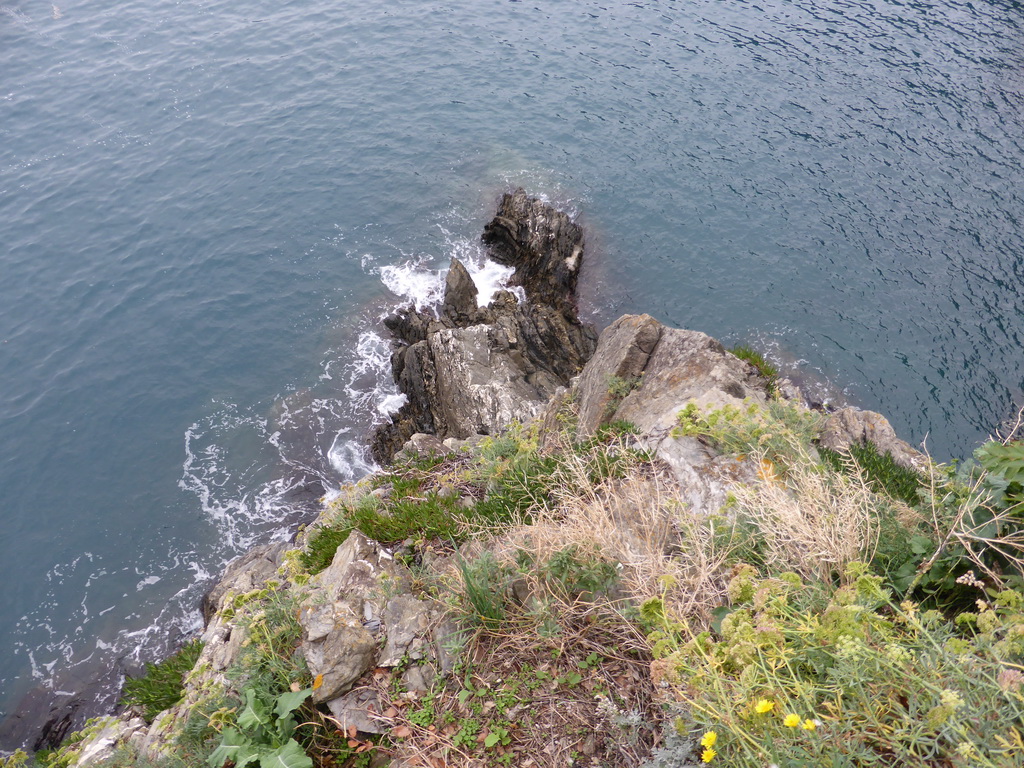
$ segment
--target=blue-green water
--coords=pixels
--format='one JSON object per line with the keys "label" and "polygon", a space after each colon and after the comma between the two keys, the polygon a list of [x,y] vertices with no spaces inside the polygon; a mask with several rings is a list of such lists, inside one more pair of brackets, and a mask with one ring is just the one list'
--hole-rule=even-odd
{"label": "blue-green water", "polygon": [[751,341],[857,404],[886,412],[902,435],[945,458],[966,453],[1021,400],[1024,173],[1024,25],[1015,2],[841,0],[674,2],[268,2],[0,0],[0,584],[0,713],[10,712],[32,687],[74,688],[127,653],[154,654],[174,631],[196,626],[196,597],[225,560],[253,542],[284,535],[288,488],[315,477],[329,487],[364,471],[357,446],[387,390],[372,330],[396,297],[384,283],[419,294],[454,253],[470,254],[499,193],[517,183],[579,213],[590,237],[582,306],[599,324],[638,310],[734,342]]}

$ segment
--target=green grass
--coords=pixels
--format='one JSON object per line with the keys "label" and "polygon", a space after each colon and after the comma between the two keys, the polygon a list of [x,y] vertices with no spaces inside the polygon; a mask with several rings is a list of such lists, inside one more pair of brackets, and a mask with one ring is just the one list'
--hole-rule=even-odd
{"label": "green grass", "polygon": [[[881,454],[874,444],[869,443],[865,445],[851,445],[849,451],[852,458],[873,490],[912,506],[920,501],[918,490],[925,486],[925,479],[917,472],[898,464],[888,452]],[[820,446],[818,452],[824,463],[835,471],[848,474],[851,468],[841,454]]]}
{"label": "green grass", "polygon": [[414,539],[462,542],[475,527],[497,525],[528,517],[529,510],[546,500],[556,464],[555,460],[521,448],[516,440],[502,437],[489,442],[461,482],[461,493],[442,492],[428,473],[429,469],[401,467],[381,476],[377,486],[391,491],[385,498],[365,497],[354,504],[341,506],[333,523],[317,528],[311,535],[306,549],[300,557],[300,564],[311,574],[319,573],[329,566],[337,550],[353,530],[358,530],[371,539],[388,544]]}
{"label": "green grass", "polygon": [[739,345],[729,350],[733,355],[751,364],[765,381],[767,391],[771,395],[778,394],[779,369],[768,361],[763,355],[747,345]]}
{"label": "green grass", "polygon": [[192,670],[203,648],[202,642],[197,639],[189,642],[179,651],[160,663],[146,665],[146,673],[143,677],[126,680],[122,695],[122,703],[129,706],[137,706],[141,708],[147,721],[152,722],[159,713],[177,704],[182,698],[184,677]]}

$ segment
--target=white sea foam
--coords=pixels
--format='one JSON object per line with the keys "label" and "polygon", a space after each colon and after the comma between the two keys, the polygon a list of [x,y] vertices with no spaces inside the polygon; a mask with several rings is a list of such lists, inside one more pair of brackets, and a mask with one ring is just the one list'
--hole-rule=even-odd
{"label": "white sea foam", "polygon": [[[148,660],[168,649],[173,628],[186,635],[202,629],[198,600],[230,559],[258,543],[287,538],[294,523],[292,495],[310,476],[319,479],[327,490],[325,498],[331,500],[343,484],[357,481],[376,468],[367,451],[365,436],[373,425],[386,419],[406,402],[391,378],[391,343],[381,330],[379,309],[366,309],[355,331],[346,328],[337,347],[326,352],[317,383],[310,389],[293,392],[269,405],[244,407],[218,402],[184,432],[184,461],[179,486],[190,495],[215,531],[199,551],[190,549],[142,553],[133,569],[136,583],[132,599],[161,606],[155,619],[140,609],[128,616],[119,631],[101,636],[92,648],[84,649],[80,639],[97,625],[96,618],[111,611],[109,601],[94,605],[104,590],[91,588],[94,582],[123,576],[85,552],[47,574],[50,594],[21,625],[50,633],[50,642],[18,647],[29,656],[33,676],[41,683],[55,688],[54,671],[101,666],[118,657]],[[504,288],[513,270],[488,260],[478,242],[443,231],[444,249],[437,257],[403,255],[383,266],[377,257],[365,256],[362,264],[396,297],[386,312],[405,304],[436,311],[443,297],[444,280],[452,257],[462,260],[478,287],[478,303],[486,305],[496,291]],[[90,588],[77,611],[79,628],[69,637],[59,637],[46,622],[61,581],[78,573]],[[192,573],[187,583],[172,595],[184,572]]]}

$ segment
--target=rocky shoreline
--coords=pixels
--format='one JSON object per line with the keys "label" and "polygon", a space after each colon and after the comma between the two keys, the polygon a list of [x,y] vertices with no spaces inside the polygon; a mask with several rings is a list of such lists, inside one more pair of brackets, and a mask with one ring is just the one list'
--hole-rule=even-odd
{"label": "rocky shoreline", "polygon": [[[452,261],[439,314],[409,307],[384,322],[393,337],[392,370],[406,404],[370,437],[371,454],[384,466],[399,458],[466,455],[482,440],[499,436],[513,423],[530,425],[542,451],[560,441],[565,414],[571,412],[575,441],[591,440],[610,424],[630,423],[629,445],[652,456],[680,499],[695,514],[713,514],[725,504],[732,487],[763,480],[763,468],[751,458],[723,454],[703,439],[679,433],[679,411],[691,404],[704,411],[763,406],[771,397],[765,380],[755,369],[703,333],[666,327],[648,315],[625,315],[599,334],[578,318],[575,289],[585,258],[584,231],[565,214],[518,190],[503,196],[482,237],[492,259],[515,269],[508,288],[480,307],[477,288],[459,260]],[[174,741],[195,708],[209,699],[211,691],[241,693],[227,674],[251,640],[249,627],[238,622],[248,601],[263,599],[269,590],[290,589],[298,596],[298,620],[302,631],[298,651],[316,683],[311,697],[356,741],[387,730],[386,703],[366,679],[386,669],[410,695],[423,696],[457,664],[448,640],[465,630],[442,604],[415,591],[409,543],[381,543],[354,529],[322,570],[308,578],[297,565],[318,530],[335,524],[337,503],[356,505],[382,491],[371,478],[350,488],[292,543],[264,544],[233,562],[203,601],[203,650],[179,703],[148,723],[132,710],[93,723],[64,764],[80,767],[104,764],[119,746],[128,745],[144,758],[156,760],[173,752]],[[871,443],[906,467],[922,466],[923,456],[897,437],[883,416],[845,408],[827,417],[820,444],[836,451]],[[458,571],[464,553],[424,548],[414,556],[438,572]],[[450,493],[466,508],[481,500],[456,488]],[[782,394],[801,408],[799,392],[782,382]],[[640,523],[623,515],[620,528],[633,536]]]}
{"label": "rocky shoreline", "polygon": [[526,301],[519,301],[511,290],[498,291],[485,306],[478,306],[478,291],[464,265],[456,259],[448,272],[440,314],[410,307],[384,320],[393,338],[392,368],[395,381],[408,400],[389,422],[375,429],[370,442],[373,459],[386,465],[414,434],[433,435],[438,441],[496,434],[513,419],[528,420],[547,404],[558,390],[567,386],[595,351],[596,329],[579,321],[575,291],[584,256],[584,232],[563,212],[556,211],[519,189],[502,197],[495,218],[485,227],[482,239],[492,260],[515,269],[508,287],[521,289]]}

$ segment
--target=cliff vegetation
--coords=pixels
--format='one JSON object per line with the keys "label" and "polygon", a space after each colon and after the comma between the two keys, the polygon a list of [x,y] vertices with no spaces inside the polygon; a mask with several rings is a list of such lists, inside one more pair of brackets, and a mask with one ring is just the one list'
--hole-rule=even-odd
{"label": "cliff vegetation", "polygon": [[[488,231],[505,259],[518,265],[532,310],[507,293],[480,310],[469,276],[454,266],[441,315],[427,318],[409,310],[394,319],[396,376],[411,402],[376,438],[375,452],[388,466],[341,493],[293,543],[266,545],[235,562],[204,602],[206,629],[195,645],[128,686],[123,714],[98,720],[51,753],[9,757],[3,766],[178,768],[182,766],[289,768],[496,766],[935,766],[1018,766],[1024,763],[1024,448],[1020,417],[959,466],[937,464],[899,439],[882,415],[850,408],[827,414],[806,406],[793,386],[748,349],[736,356],[702,333],[665,327],[648,316],[623,316],[597,337],[577,320],[571,297],[582,254],[582,235],[542,205],[514,194]],[[488,365],[503,373],[508,387],[480,379]]]}

